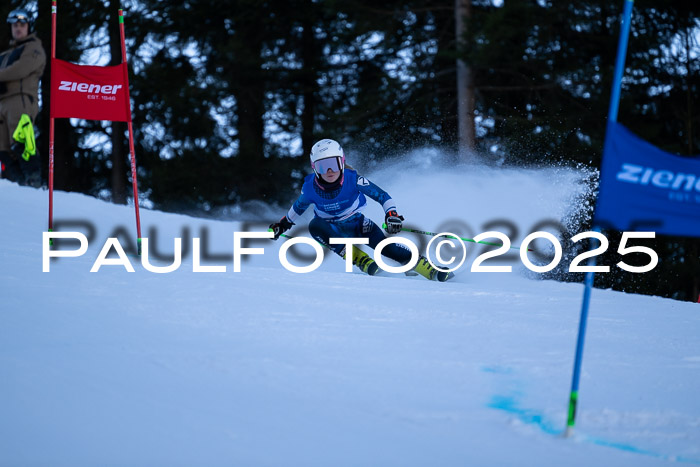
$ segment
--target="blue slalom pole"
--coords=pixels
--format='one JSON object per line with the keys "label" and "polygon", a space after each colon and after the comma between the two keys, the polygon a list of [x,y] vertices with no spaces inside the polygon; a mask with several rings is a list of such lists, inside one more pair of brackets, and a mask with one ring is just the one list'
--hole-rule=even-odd
{"label": "blue slalom pole", "polygon": [[617,121],[621,89],[621,83],[623,75],[630,28],[632,8],[634,0],[625,0],[621,30],[618,44],[618,48],[615,67],[613,83],[608,116],[608,121]]}
{"label": "blue slalom pole", "polygon": [[[585,276],[584,285],[584,292],[580,317],[573,374],[565,436],[570,436],[574,429],[578,399],[580,375],[588,315],[591,292],[594,280],[594,271],[588,271]],[[625,0],[616,60],[608,117],[608,121],[617,121],[621,89],[621,83],[624,71],[625,60],[630,29],[633,0]],[[593,256],[587,264],[591,267],[595,266],[596,260]],[[598,228],[593,229],[599,233]]]}
{"label": "blue slalom pole", "polygon": [[[567,425],[565,435],[567,437],[571,435],[574,426],[577,406],[581,366],[587,323],[591,292],[593,285],[595,272],[589,271],[585,273],[584,286],[584,291],[578,331],[575,359],[569,403]],[[596,256],[589,258],[588,266],[593,267],[596,263]],[[599,228],[594,228],[594,231],[599,232]]]}

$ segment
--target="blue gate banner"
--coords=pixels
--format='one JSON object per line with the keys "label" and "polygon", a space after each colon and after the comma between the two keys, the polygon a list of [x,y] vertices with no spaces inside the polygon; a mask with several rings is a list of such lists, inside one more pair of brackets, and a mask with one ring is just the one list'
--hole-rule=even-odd
{"label": "blue gate banner", "polygon": [[594,220],[596,226],[624,231],[653,231],[659,234],[670,235],[700,237],[700,157],[684,157],[665,152],[643,140],[615,121],[608,121],[600,180],[600,186]]}

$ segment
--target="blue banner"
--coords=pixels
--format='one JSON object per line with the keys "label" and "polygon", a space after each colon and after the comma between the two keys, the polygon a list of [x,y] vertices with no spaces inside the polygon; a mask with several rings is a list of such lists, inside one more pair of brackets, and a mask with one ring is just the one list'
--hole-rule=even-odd
{"label": "blue banner", "polygon": [[607,129],[600,180],[600,186],[594,220],[596,226],[624,231],[653,231],[659,234],[670,235],[700,237],[700,157],[683,157],[665,152],[639,138],[617,122],[609,120]]}

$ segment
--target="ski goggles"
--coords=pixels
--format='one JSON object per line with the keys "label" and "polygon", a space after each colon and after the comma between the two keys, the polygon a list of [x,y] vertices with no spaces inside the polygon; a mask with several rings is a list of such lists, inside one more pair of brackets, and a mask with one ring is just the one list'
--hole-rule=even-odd
{"label": "ski goggles", "polygon": [[16,14],[16,15],[9,17],[8,16],[7,22],[11,24],[13,24],[19,22],[23,24],[25,24],[29,22],[29,18],[26,16],[22,14]]}
{"label": "ski goggles", "polygon": [[333,172],[337,172],[342,170],[342,163],[340,157],[332,157],[318,160],[314,163],[314,167],[315,171],[319,174],[324,174],[330,170]]}

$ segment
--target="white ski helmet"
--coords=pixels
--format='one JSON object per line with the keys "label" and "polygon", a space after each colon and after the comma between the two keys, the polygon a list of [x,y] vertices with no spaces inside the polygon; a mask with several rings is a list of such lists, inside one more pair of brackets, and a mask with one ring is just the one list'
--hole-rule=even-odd
{"label": "white ski helmet", "polygon": [[17,9],[13,10],[8,14],[7,23],[12,24],[18,22],[25,23],[29,24],[28,32],[32,32],[33,26],[34,21],[32,16],[28,12],[28,11],[22,8]]}
{"label": "white ski helmet", "polygon": [[[337,141],[330,139],[324,139],[315,143],[312,147],[310,157],[312,168],[316,174],[319,177],[329,169],[337,172],[336,168],[342,172],[344,168],[345,158],[343,149]],[[319,162],[327,159],[334,159],[323,162]]]}

